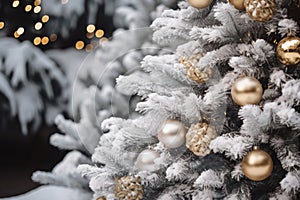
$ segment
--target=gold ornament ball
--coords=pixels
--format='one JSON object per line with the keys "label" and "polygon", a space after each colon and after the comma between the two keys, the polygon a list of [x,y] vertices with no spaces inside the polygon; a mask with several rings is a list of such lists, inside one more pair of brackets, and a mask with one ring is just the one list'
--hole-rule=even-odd
{"label": "gold ornament ball", "polygon": [[293,36],[291,37],[287,37],[283,39],[278,43],[277,50],[277,56],[280,62],[286,65],[295,65],[299,63],[300,61],[300,38],[298,37]]}
{"label": "gold ornament ball", "polygon": [[106,199],[103,195],[102,197],[98,197],[97,200],[106,200]]}
{"label": "gold ornament ball", "polygon": [[188,0],[189,4],[194,7],[200,9],[208,7],[212,2],[214,0]]}
{"label": "gold ornament ball", "polygon": [[273,163],[272,159],[269,154],[262,150],[260,150],[257,146],[245,156],[242,161],[242,170],[243,172],[246,177],[253,181],[261,181],[267,178],[271,175],[273,168]]}
{"label": "gold ornament ball", "polygon": [[160,128],[160,129],[158,133],[158,140],[167,148],[177,148],[181,146],[185,143],[186,129],[183,123],[177,120],[171,119],[167,119],[169,120],[166,120]]}
{"label": "gold ornament ball", "polygon": [[160,157],[160,154],[156,151],[149,149],[145,149],[147,150],[142,151],[137,158],[135,165],[138,169],[148,171],[154,171],[158,169],[158,167],[154,160]]}
{"label": "gold ornament ball", "polygon": [[251,18],[256,21],[263,22],[267,21],[271,19],[275,13],[276,8],[276,4],[275,0],[245,0],[244,3],[244,4],[246,11],[250,18]]}
{"label": "gold ornament ball", "polygon": [[241,106],[243,106],[247,104],[258,104],[262,98],[263,90],[261,83],[256,79],[252,77],[241,77],[235,81],[231,89],[231,94],[234,101],[236,103]]}
{"label": "gold ornament ball", "polygon": [[228,0],[229,3],[233,5],[236,9],[241,10],[245,10],[244,1],[245,0]]}

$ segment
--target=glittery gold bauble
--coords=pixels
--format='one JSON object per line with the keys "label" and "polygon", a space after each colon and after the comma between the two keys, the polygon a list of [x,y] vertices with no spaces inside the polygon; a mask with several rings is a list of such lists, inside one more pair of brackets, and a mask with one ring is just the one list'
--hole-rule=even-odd
{"label": "glittery gold bauble", "polygon": [[186,67],[187,73],[187,77],[190,79],[199,83],[204,83],[210,79],[212,73],[210,69],[204,69],[202,72],[197,66],[197,64],[199,61],[203,56],[202,52],[198,54],[188,57],[180,57],[179,59],[179,63],[184,65]]}
{"label": "glittery gold bauble", "polygon": [[273,168],[273,163],[272,159],[269,154],[264,151],[260,150],[256,145],[252,151],[251,151],[243,158],[242,163],[242,170],[245,176],[251,180],[254,181],[261,181],[267,178],[271,175]]}
{"label": "glittery gold bauble", "polygon": [[159,166],[153,161],[161,156],[160,155],[157,151],[156,151],[149,149],[145,149],[147,150],[142,151],[137,158],[135,165],[138,169],[143,170],[149,171],[153,171],[157,170]]}
{"label": "glittery gold bauble", "polygon": [[214,0],[188,0],[189,4],[194,7],[199,9],[208,7],[212,2]]}
{"label": "glittery gold bauble", "polygon": [[245,0],[244,4],[246,11],[250,18],[257,21],[264,22],[270,20],[273,16],[275,14],[276,4],[275,0]]}
{"label": "glittery gold bauble", "polygon": [[256,79],[252,77],[242,77],[238,79],[237,79],[232,86],[231,90],[231,94],[234,101],[236,103],[241,106],[243,106],[247,104],[258,104],[260,101],[262,97],[263,91],[261,83]]}
{"label": "glittery gold bauble", "polygon": [[143,190],[143,186],[141,185],[141,181],[140,177],[125,176],[118,179],[115,186],[115,196],[120,200],[142,200],[143,198],[144,191]]}
{"label": "glittery gold bauble", "polygon": [[106,200],[106,199],[103,195],[102,197],[98,197],[97,200]]}
{"label": "glittery gold bauble", "polygon": [[183,123],[177,120],[171,119],[167,119],[169,120],[166,120],[160,128],[160,129],[158,133],[158,140],[167,148],[177,148],[181,146],[185,143],[186,129]]}
{"label": "glittery gold bauble", "polygon": [[229,3],[233,5],[236,9],[241,10],[245,10],[244,1],[245,0],[228,0]]}
{"label": "glittery gold bauble", "polygon": [[188,149],[198,156],[204,156],[210,153],[210,149],[209,147],[211,140],[215,139],[217,135],[215,129],[211,126],[206,123],[198,123],[196,124],[192,124],[188,131],[186,135],[186,145]]}
{"label": "glittery gold bauble", "polygon": [[298,37],[294,37],[294,36],[292,37],[287,37],[283,39],[278,43],[277,50],[277,56],[281,63],[285,64],[286,65],[295,65],[299,63],[300,61],[300,38]]}

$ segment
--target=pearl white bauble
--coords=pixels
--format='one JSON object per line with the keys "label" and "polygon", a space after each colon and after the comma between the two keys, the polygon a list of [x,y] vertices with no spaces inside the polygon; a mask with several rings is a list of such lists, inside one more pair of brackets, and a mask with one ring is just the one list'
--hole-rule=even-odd
{"label": "pearl white bauble", "polygon": [[148,149],[147,149],[143,151],[138,155],[135,165],[139,170],[152,171],[154,171],[158,169],[158,165],[156,164],[155,164],[154,160],[160,157],[160,154],[156,151]]}
{"label": "pearl white bauble", "polygon": [[187,130],[186,129],[183,123],[177,120],[171,119],[167,119],[161,127],[158,133],[158,140],[167,148],[177,148],[185,144],[185,138]]}

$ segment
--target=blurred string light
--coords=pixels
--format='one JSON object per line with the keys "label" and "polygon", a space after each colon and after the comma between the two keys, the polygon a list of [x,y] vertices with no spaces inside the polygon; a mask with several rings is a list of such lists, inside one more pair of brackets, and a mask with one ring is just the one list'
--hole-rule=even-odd
{"label": "blurred string light", "polygon": [[12,7],[16,8],[17,7],[18,7],[20,2],[18,1],[20,0],[14,0],[12,4]]}
{"label": "blurred string light", "polygon": [[17,31],[18,35],[22,35],[24,32],[25,31],[23,27],[19,27]]}
{"label": "blurred string light", "polygon": [[43,26],[41,22],[37,22],[35,25],[35,29],[38,30],[40,30],[42,27]]}
{"label": "blurred string light", "polygon": [[37,13],[41,12],[41,6],[36,6],[34,9],[34,13],[39,14]]}
{"label": "blurred string light", "polygon": [[55,34],[51,34],[50,37],[50,41],[53,42],[57,40],[57,35]]}
{"label": "blurred string light", "polygon": [[41,4],[41,0],[35,0],[34,3],[35,6],[39,6]]}
{"label": "blurred string light", "polygon": [[75,47],[78,51],[79,50],[83,49],[85,44],[84,43],[83,41],[77,41],[75,45]]}
{"label": "blurred string light", "polygon": [[92,44],[88,44],[86,47],[86,51],[88,52],[92,51],[93,47],[93,45]]}
{"label": "blurred string light", "polygon": [[88,33],[93,33],[95,30],[95,25],[91,24],[87,26],[86,29]]}
{"label": "blurred string light", "polygon": [[30,5],[26,5],[25,7],[25,11],[28,12],[30,12],[32,8],[32,6]]}
{"label": "blurred string light", "polygon": [[4,28],[5,24],[3,21],[0,21],[0,30]]}
{"label": "blurred string light", "polygon": [[44,45],[45,45],[49,43],[49,39],[46,35],[45,37],[43,37],[41,41],[43,46]]}
{"label": "blurred string light", "polygon": [[104,36],[104,31],[100,29],[96,31],[95,36],[98,38],[100,38]]}
{"label": "blurred string light", "polygon": [[48,15],[44,15],[41,20],[42,20],[43,23],[47,23],[49,20],[49,16]]}
{"label": "blurred string light", "polygon": [[34,45],[39,45],[41,42],[41,38],[39,37],[35,37],[33,41]]}

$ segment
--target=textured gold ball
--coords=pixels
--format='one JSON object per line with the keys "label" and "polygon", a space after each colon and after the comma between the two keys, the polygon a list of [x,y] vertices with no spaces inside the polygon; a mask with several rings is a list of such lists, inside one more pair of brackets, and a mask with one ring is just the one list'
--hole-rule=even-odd
{"label": "textured gold ball", "polygon": [[144,195],[143,187],[141,183],[141,178],[139,177],[126,176],[124,177],[118,178],[116,183],[115,186],[115,196],[120,200],[142,200]]}
{"label": "textured gold ball", "polygon": [[242,163],[242,170],[245,176],[251,180],[254,181],[261,181],[267,178],[271,175],[273,168],[273,163],[272,159],[269,154],[264,151],[259,149],[258,147],[253,147],[255,148],[251,151],[243,158]]}
{"label": "textured gold ball", "polygon": [[188,131],[186,135],[186,147],[197,156],[205,156],[209,154],[211,150],[210,150],[209,146],[211,141],[216,138],[217,135],[215,130],[214,127],[213,127],[206,123],[199,123],[195,124],[192,124]]}
{"label": "textured gold ball", "polygon": [[232,4],[236,9],[241,10],[245,10],[244,1],[245,0],[228,0],[230,4]]}
{"label": "textured gold ball", "polygon": [[160,154],[156,151],[148,149],[142,151],[137,158],[135,165],[138,169],[148,171],[154,171],[158,169],[157,163],[156,165],[154,161],[154,160],[160,157]]}
{"label": "textured gold ball", "polygon": [[188,0],[189,4],[194,7],[200,9],[208,7],[212,2],[214,0]]}
{"label": "textured gold ball", "polygon": [[183,123],[177,120],[171,119],[169,119],[165,121],[161,127],[158,133],[158,140],[167,148],[177,148],[181,146],[185,143],[186,129]]}
{"label": "textured gold ball", "polygon": [[275,0],[245,0],[244,3],[244,4],[246,11],[250,18],[251,18],[256,21],[264,22],[270,20],[273,16],[275,13],[276,8],[276,4]]}
{"label": "textured gold ball", "polygon": [[278,43],[277,50],[277,56],[280,62],[286,65],[295,65],[299,63],[300,61],[300,38],[298,37],[294,37],[287,37],[283,39]]}
{"label": "textured gold ball", "polygon": [[241,106],[243,106],[247,104],[258,104],[262,98],[263,90],[261,83],[256,79],[252,77],[244,77],[237,79],[234,83],[231,89],[231,94],[234,101],[236,103]]}

